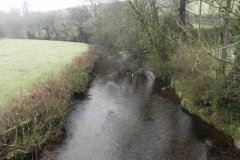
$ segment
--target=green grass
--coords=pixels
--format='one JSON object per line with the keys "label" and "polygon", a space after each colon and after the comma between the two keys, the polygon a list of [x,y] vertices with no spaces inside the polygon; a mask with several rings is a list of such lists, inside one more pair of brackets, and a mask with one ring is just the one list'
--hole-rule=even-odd
{"label": "green grass", "polygon": [[[218,6],[216,2],[215,5],[216,6],[212,6],[204,2],[202,2],[202,13],[203,15],[210,14],[218,14],[219,7]],[[198,15],[199,13],[200,2],[198,1],[194,2],[192,2],[188,4],[187,5],[186,7],[187,11],[188,11],[194,14]],[[233,12],[237,10],[236,9],[238,8],[238,3],[236,0],[235,2],[231,4],[231,8]]]}
{"label": "green grass", "polygon": [[27,93],[27,92],[33,84],[36,84],[45,80],[50,76],[58,72],[61,68],[63,66],[71,62],[72,59],[88,49],[88,45],[83,43],[64,42],[58,41],[31,40],[4,39],[0,39],[0,76],[1,74],[0,83],[0,106],[7,102],[10,98],[18,95]]}
{"label": "green grass", "polygon": [[[206,25],[202,24],[201,27],[201,28],[205,28],[206,29],[215,27],[217,26],[210,25]],[[199,24],[197,23],[191,23],[194,27],[195,28],[199,28]]]}
{"label": "green grass", "polygon": [[[198,2],[192,2],[188,4],[187,7],[187,11],[188,11],[197,15],[199,14],[199,9],[200,3]],[[205,14],[213,14],[215,9],[216,12],[216,7],[214,10],[212,6],[211,8],[210,5],[209,5],[204,2],[202,4],[202,12],[203,16]]]}

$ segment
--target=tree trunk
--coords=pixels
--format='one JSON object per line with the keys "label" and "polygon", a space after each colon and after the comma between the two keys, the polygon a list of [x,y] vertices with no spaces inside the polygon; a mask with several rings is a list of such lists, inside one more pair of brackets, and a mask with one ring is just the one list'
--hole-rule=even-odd
{"label": "tree trunk", "polygon": [[185,18],[186,20],[185,16],[186,18],[186,0],[180,0],[180,7],[179,12],[180,24],[181,26],[179,27],[180,39],[183,41],[187,40],[186,39],[186,34],[184,30],[185,25],[186,21]]}
{"label": "tree trunk", "polygon": [[182,26],[184,27],[186,22],[185,21],[186,7],[186,0],[181,0],[180,3],[180,21]]}
{"label": "tree trunk", "polygon": [[[224,24],[221,35],[221,41],[223,49],[222,48],[221,58],[225,60],[227,59],[227,50],[226,46],[230,45],[229,44],[229,35],[228,31],[229,29],[229,25],[230,13],[229,13],[231,8],[231,4],[232,0],[227,0],[226,10],[226,14],[224,18]],[[221,67],[221,75],[222,73],[223,77],[225,77],[226,63],[222,62]]]}

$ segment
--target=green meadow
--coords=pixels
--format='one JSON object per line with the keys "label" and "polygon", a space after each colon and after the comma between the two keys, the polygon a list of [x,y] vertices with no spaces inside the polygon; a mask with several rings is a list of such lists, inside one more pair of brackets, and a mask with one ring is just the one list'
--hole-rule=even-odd
{"label": "green meadow", "polygon": [[[186,7],[187,11],[196,15],[200,14],[199,13],[199,10],[200,2],[193,2],[189,3]],[[204,2],[202,2],[202,11],[201,11],[203,15],[208,14],[214,14],[217,10],[217,8],[212,7],[206,3]]]}
{"label": "green meadow", "polygon": [[2,105],[8,101],[11,97],[15,97],[24,94],[26,94],[33,84],[37,84],[44,81],[58,72],[64,66],[68,63],[72,61],[73,58],[81,54],[88,49],[88,45],[83,43],[66,42],[56,41],[34,40],[4,39],[0,39],[0,97],[0,105]]}

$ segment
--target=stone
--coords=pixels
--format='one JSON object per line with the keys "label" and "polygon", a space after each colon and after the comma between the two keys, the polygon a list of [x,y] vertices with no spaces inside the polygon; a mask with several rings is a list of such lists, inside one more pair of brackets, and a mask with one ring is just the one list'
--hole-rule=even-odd
{"label": "stone", "polygon": [[237,144],[237,148],[240,149],[240,141],[238,141]]}

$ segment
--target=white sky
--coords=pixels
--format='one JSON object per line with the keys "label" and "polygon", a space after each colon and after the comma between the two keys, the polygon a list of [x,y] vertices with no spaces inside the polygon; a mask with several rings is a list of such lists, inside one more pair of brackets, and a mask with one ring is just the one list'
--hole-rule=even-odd
{"label": "white sky", "polygon": [[[31,6],[30,9],[32,11],[46,11],[60,9],[72,7],[74,7],[81,4],[81,0],[24,0],[27,1],[30,5]],[[9,11],[9,8],[14,7],[18,8],[22,8],[22,6],[23,0],[0,0],[0,10]]]}

